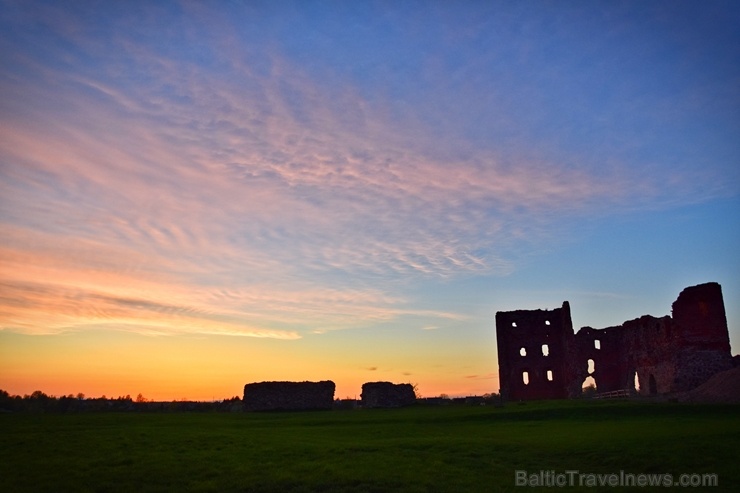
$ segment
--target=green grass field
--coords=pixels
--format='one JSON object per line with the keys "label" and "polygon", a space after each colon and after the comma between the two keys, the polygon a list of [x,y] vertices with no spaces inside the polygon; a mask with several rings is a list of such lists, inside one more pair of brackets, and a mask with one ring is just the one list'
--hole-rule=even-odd
{"label": "green grass field", "polygon": [[[502,408],[461,406],[419,407],[390,410],[356,410],[304,413],[176,413],[0,414],[0,491],[138,491],[258,491],[281,492],[336,491],[376,492],[397,491],[524,491],[532,488],[515,486],[515,471],[576,470],[582,473],[669,473],[717,473],[719,487],[688,489],[707,491],[740,491],[740,407],[622,402],[577,401],[510,404]],[[562,488],[551,489],[592,491],[619,490],[624,488]],[[641,491],[667,489],[643,487]]]}

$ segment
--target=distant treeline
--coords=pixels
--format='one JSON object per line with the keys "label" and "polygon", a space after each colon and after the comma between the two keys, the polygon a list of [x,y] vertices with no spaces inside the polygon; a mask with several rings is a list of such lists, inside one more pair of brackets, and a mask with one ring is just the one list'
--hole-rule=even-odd
{"label": "distant treeline", "polygon": [[152,401],[145,398],[140,394],[134,399],[129,395],[112,398],[105,397],[87,398],[82,394],[62,396],[58,397],[48,395],[38,390],[29,395],[11,395],[6,391],[0,389],[0,412],[59,413],[94,412],[134,412],[138,411],[153,412],[179,412],[183,411],[208,412],[237,412],[242,410],[242,402],[238,396],[220,401],[209,402],[191,401]]}
{"label": "distant treeline", "polygon": [[[53,413],[102,412],[239,412],[243,410],[242,400],[237,396],[219,401],[190,401],[186,400],[168,401],[155,401],[147,399],[140,394],[135,399],[129,395],[110,398],[105,396],[93,398],[87,397],[83,394],[60,396],[50,396],[38,390],[29,395],[11,395],[6,391],[0,389],[0,412]],[[443,394],[439,397],[417,398],[416,405],[499,405],[503,402],[498,394],[486,394],[482,396],[459,397],[453,398]],[[361,401],[347,398],[334,400],[334,409],[354,409],[362,407]]]}

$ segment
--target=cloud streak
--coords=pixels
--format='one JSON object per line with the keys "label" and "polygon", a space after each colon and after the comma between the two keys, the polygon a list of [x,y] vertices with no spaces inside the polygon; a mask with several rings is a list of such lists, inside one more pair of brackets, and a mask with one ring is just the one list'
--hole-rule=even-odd
{"label": "cloud streak", "polygon": [[[482,274],[505,275],[514,271],[519,252],[550,237],[559,217],[569,218],[671,203],[687,193],[709,196],[726,192],[713,176],[683,175],[668,181],[651,173],[623,174],[619,166],[601,167],[566,152],[537,156],[516,142],[503,151],[439,136],[441,130],[400,101],[383,95],[372,97],[348,75],[331,71],[321,80],[310,67],[300,65],[285,48],[270,46],[258,56],[241,42],[239,30],[224,27],[218,13],[206,13],[203,57],[173,49],[172,42],[191,43],[204,32],[189,21],[151,43],[151,35],[139,38],[131,16],[112,21],[111,35],[103,45],[83,15],[49,10],[37,18],[52,34],[33,42],[21,33],[0,84],[3,110],[0,114],[0,177],[3,266],[2,329],[29,332],[79,330],[102,323],[146,327],[146,332],[199,332],[293,339],[305,334],[357,327],[404,316],[462,319],[461,314],[416,309],[402,288],[416,282]],[[435,84],[422,92],[428,106],[440,92],[457,89]],[[65,38],[67,45],[53,44],[55,38]]]}

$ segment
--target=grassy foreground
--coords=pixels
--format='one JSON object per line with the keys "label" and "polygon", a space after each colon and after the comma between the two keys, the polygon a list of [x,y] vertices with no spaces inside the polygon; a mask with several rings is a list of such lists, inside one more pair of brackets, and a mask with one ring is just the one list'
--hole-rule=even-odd
{"label": "grassy foreground", "polygon": [[[502,408],[457,406],[421,407],[391,410],[366,410],[301,413],[257,413],[253,414],[199,413],[10,414],[0,415],[0,491],[113,491],[256,491],[282,492],[335,491],[377,492],[396,491],[524,491],[532,488],[515,486],[515,470],[526,470],[529,475],[544,470],[590,473],[672,473],[676,478],[683,473],[717,473],[719,487],[689,489],[705,491],[740,491],[737,447],[740,442],[740,406],[723,406],[580,401],[510,404]],[[604,491],[624,488],[566,486],[555,490]],[[667,489],[644,487],[640,491]]]}

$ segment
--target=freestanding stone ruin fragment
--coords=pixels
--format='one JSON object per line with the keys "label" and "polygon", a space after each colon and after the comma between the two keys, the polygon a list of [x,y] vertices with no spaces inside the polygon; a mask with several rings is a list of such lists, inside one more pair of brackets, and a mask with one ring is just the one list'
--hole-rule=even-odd
{"label": "freestanding stone ruin fragment", "polygon": [[646,315],[618,326],[599,329],[584,326],[574,335],[568,301],[554,310],[521,310],[496,313],[496,328],[499,365],[500,393],[504,399],[517,400],[566,398],[580,396],[585,378],[594,378],[599,393],[624,390],[634,392],[637,380],[640,394],[664,394],[690,390],[705,382],[716,373],[732,368],[729,337],[721,286],[717,283],[707,283],[684,289],[672,306],[672,315],[658,318]]}
{"label": "freestanding stone ruin fragment", "polygon": [[307,382],[263,382],[246,384],[244,388],[243,406],[246,411],[300,410],[317,410],[332,409],[334,399],[335,383],[331,381]]}
{"label": "freestanding stone ruin fragment", "polygon": [[410,405],[415,403],[416,397],[414,389],[411,384],[394,384],[390,382],[370,382],[363,384],[362,389],[361,398],[362,406],[368,408],[378,408],[401,407]]}

